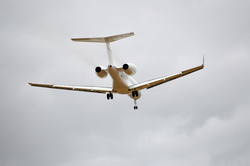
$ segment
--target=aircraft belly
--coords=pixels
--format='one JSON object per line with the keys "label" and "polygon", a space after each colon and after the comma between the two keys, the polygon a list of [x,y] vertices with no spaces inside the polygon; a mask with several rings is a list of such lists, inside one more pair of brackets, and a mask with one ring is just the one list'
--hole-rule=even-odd
{"label": "aircraft belly", "polygon": [[114,91],[115,91],[120,94],[127,94],[131,92],[128,90],[129,88],[128,89],[129,85],[125,82],[127,81],[121,80],[114,80],[113,83],[113,87]]}
{"label": "aircraft belly", "polygon": [[113,91],[114,91],[120,94],[128,94],[132,92],[130,91],[129,90],[129,86],[131,86],[133,84],[130,77],[128,77],[125,73],[118,71],[115,67],[111,66],[109,66],[108,69],[109,73],[113,80]]}

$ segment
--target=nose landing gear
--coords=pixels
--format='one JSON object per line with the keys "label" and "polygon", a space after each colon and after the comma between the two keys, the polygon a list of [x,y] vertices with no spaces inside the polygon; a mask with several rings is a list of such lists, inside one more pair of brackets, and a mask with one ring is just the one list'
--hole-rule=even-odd
{"label": "nose landing gear", "polygon": [[137,110],[138,108],[136,101],[137,100],[134,100],[135,106],[134,105],[134,110]]}
{"label": "nose landing gear", "polygon": [[140,95],[138,91],[134,89],[131,94],[131,96],[134,100],[134,105],[135,103],[134,110],[135,110],[139,109],[138,108],[136,101],[139,97],[140,99]]}

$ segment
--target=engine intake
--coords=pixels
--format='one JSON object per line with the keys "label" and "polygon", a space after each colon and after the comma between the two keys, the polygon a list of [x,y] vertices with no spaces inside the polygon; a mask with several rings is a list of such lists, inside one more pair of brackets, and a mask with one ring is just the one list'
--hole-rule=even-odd
{"label": "engine intake", "polygon": [[136,68],[133,64],[127,63],[122,65],[124,66],[122,67],[124,72],[129,75],[134,75],[136,72]]}
{"label": "engine intake", "polygon": [[104,78],[107,77],[107,73],[108,74],[106,70],[105,71],[104,67],[98,66],[95,68],[95,71],[98,77],[99,75],[100,78]]}

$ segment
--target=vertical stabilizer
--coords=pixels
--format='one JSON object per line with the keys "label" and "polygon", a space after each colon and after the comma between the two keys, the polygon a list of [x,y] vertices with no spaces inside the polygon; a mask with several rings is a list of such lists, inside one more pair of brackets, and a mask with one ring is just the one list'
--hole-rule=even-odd
{"label": "vertical stabilizer", "polygon": [[111,65],[116,65],[112,55],[112,51],[110,47],[110,43],[108,41],[106,44],[108,56],[110,66]]}

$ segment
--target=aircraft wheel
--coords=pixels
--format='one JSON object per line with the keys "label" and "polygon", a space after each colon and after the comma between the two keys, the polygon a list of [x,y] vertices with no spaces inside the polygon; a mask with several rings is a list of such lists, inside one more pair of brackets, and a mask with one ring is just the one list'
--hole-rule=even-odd
{"label": "aircraft wheel", "polygon": [[135,91],[132,91],[132,97],[135,97]]}
{"label": "aircraft wheel", "polygon": [[107,93],[107,97],[108,101],[110,98],[112,101],[113,98],[113,94],[111,93]]}
{"label": "aircraft wheel", "polygon": [[132,91],[132,96],[134,97],[138,97],[138,91],[134,90],[136,91]]}
{"label": "aircraft wheel", "polygon": [[138,91],[135,91],[135,96],[138,97]]}

